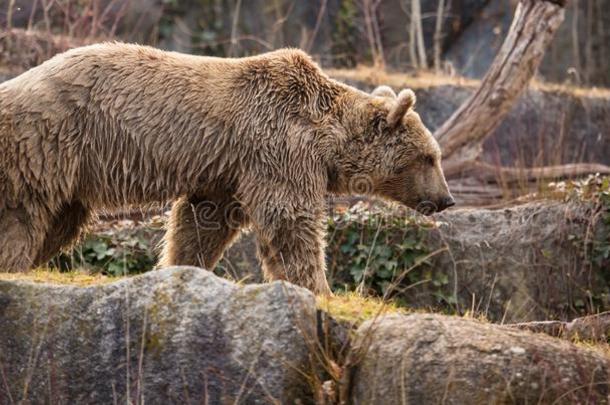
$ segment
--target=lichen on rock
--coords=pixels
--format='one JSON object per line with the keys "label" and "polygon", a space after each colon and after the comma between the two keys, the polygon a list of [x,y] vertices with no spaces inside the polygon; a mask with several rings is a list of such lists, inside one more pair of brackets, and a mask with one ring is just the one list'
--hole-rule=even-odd
{"label": "lichen on rock", "polygon": [[19,402],[109,403],[130,401],[135,402],[148,398],[156,402],[175,403],[189,401],[266,403],[299,399],[305,404],[312,401],[311,387],[303,376],[311,372],[310,339],[316,339],[314,296],[304,289],[280,282],[242,287],[197,268],[178,267],[161,270],[103,285],[85,287],[33,283],[28,281],[0,280],[0,362],[7,384],[0,384],[0,403]]}

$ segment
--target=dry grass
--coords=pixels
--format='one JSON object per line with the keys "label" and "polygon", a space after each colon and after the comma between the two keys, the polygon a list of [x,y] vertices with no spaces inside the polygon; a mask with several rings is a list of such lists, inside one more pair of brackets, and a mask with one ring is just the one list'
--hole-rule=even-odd
{"label": "dry grass", "polygon": [[[326,311],[337,319],[352,322],[358,324],[366,320],[372,319],[377,316],[392,313],[409,313],[407,309],[398,307],[395,303],[386,301],[375,297],[365,297],[353,292],[337,294],[331,297],[318,297],[317,304],[319,308]],[[79,270],[64,272],[46,268],[40,268],[24,273],[12,273],[0,272],[0,280],[10,280],[61,285],[88,286],[109,283],[123,279],[125,277],[115,277],[99,274],[90,274],[85,271]],[[239,281],[237,285],[243,285]]]}
{"label": "dry grass", "polygon": [[571,342],[582,348],[594,351],[599,354],[606,357],[606,358],[610,359],[610,343],[604,342],[594,341],[580,340],[576,339]]}
{"label": "dry grass", "polygon": [[417,89],[446,85],[456,85],[475,88],[479,85],[479,81],[462,77],[437,75],[429,72],[416,72],[407,74],[383,71],[371,66],[360,65],[353,69],[325,69],[326,73],[333,78],[340,80],[352,80],[364,82],[373,85],[388,85],[395,88],[400,88],[407,87]]}
{"label": "dry grass", "polygon": [[118,277],[112,277],[99,274],[90,274],[81,271],[61,272],[51,269],[40,268],[24,273],[12,273],[0,272],[0,280],[9,280],[26,281],[38,283],[42,283],[64,285],[87,286],[109,283],[121,279]]}
{"label": "dry grass", "polygon": [[575,97],[600,98],[610,99],[610,89],[606,88],[590,87],[591,88],[577,86],[569,84],[542,82],[534,79],[530,85],[530,87],[534,89],[554,93],[559,93],[571,95]]}
{"label": "dry grass", "polygon": [[327,312],[334,318],[341,321],[345,321],[356,324],[359,324],[367,320],[373,319],[378,316],[387,314],[396,313],[407,314],[409,311],[405,308],[398,307],[395,303],[382,300],[381,298],[371,297],[365,297],[353,292],[339,294],[329,297],[317,297],[317,304],[318,308]]}
{"label": "dry grass", "polygon": [[[380,70],[371,66],[366,66],[360,65],[353,69],[327,69],[325,70],[330,76],[339,80],[353,80],[368,83],[375,86],[380,85],[388,85],[395,88],[402,88],[407,87],[417,89],[424,89],[437,86],[450,85],[465,87],[476,88],[480,85],[480,80],[472,79],[459,76],[453,76],[438,74],[426,71],[420,71],[409,73],[391,72]],[[601,98],[610,99],[610,89],[604,88],[588,88],[576,86],[568,84],[549,83],[534,79],[530,84],[530,88],[537,90],[548,92],[568,94],[577,97]]]}

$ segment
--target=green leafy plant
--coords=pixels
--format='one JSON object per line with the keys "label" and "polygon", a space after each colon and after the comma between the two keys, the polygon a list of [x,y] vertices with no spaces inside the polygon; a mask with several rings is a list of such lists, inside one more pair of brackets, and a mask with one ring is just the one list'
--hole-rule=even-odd
{"label": "green leafy plant", "polygon": [[329,233],[331,239],[327,251],[329,259],[328,275],[334,291],[357,291],[374,296],[393,298],[395,302],[406,304],[409,300],[408,290],[415,285],[424,290],[426,295],[435,297],[436,303],[452,304],[455,300],[448,287],[450,282],[448,274],[437,271],[431,267],[429,259],[432,253],[427,241],[430,231],[436,227],[435,223],[407,213],[403,216],[397,216],[393,213],[386,213],[378,209],[370,210],[358,205],[343,213],[335,216],[329,220]]}
{"label": "green leafy plant", "polygon": [[69,253],[62,254],[53,261],[52,265],[66,271],[76,268],[85,269],[91,273],[100,273],[113,276],[118,276],[138,274],[153,269],[157,259],[153,249],[155,238],[149,232],[142,230],[123,230],[116,232],[107,232],[87,237],[82,244],[78,246]]}

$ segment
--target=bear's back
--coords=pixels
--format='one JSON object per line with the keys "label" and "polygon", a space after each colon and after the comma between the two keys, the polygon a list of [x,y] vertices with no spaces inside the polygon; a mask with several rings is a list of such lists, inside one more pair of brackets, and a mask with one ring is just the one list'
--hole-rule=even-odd
{"label": "bear's back", "polygon": [[[32,107],[31,102],[40,101],[42,110],[50,107],[48,103],[58,103],[60,93],[80,92],[84,89],[91,91],[93,98],[87,98],[88,102],[96,102],[95,97],[118,97],[122,92],[139,93],[143,97],[167,97],[175,89],[189,89],[203,97],[212,96],[219,103],[223,101],[223,92],[232,88],[234,93],[242,86],[256,86],[258,82],[267,90],[272,86],[281,89],[289,76],[311,76],[318,80],[323,74],[307,54],[297,49],[282,49],[254,56],[241,58],[223,58],[192,55],[165,51],[146,46],[116,42],[106,42],[72,49],[56,56],[13,79],[0,84],[0,92],[18,106],[20,100]],[[236,94],[224,94],[235,98]]]}

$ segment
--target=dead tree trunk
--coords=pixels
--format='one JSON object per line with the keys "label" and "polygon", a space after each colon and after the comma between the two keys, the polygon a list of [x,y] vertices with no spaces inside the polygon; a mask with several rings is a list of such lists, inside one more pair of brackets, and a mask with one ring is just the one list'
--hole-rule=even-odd
{"label": "dead tree trunk", "polygon": [[517,6],[511,27],[503,45],[477,91],[434,133],[443,150],[445,175],[450,178],[459,176],[461,171],[473,163],[481,153],[483,141],[502,121],[534,75],[542,59],[544,52],[564,18],[565,0],[521,0]]}

